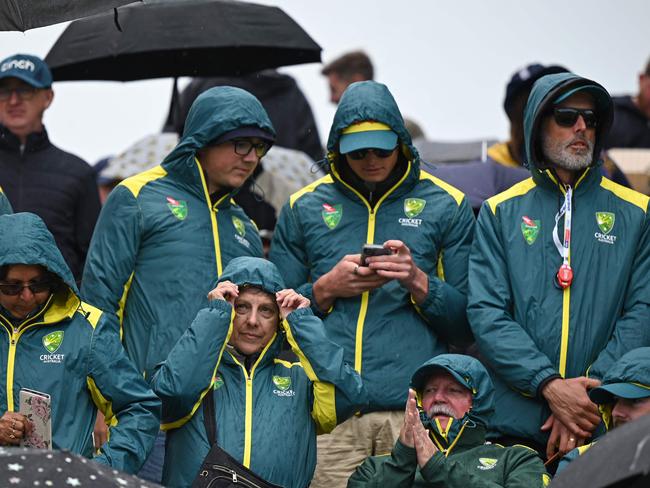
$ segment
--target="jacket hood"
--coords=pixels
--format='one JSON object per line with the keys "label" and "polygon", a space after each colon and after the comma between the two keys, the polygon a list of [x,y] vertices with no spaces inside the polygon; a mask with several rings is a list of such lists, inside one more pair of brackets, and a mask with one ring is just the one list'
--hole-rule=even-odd
{"label": "jacket hood", "polygon": [[383,84],[372,81],[364,81],[351,84],[345,91],[340,101],[331,127],[327,145],[327,156],[330,166],[338,160],[340,155],[338,144],[342,131],[352,124],[365,121],[374,121],[386,124],[397,134],[402,151],[407,160],[411,160],[417,171],[419,167],[419,155],[404,124],[403,118],[395,101],[388,88]]}
{"label": "jacket hood", "polygon": [[184,172],[195,167],[194,159],[197,152],[222,135],[233,130],[244,127],[256,127],[268,132],[275,136],[275,130],[265,110],[257,98],[243,89],[227,86],[221,86],[212,88],[204,92],[195,100],[190,109],[185,124],[183,134],[178,144],[164,160],[162,166],[167,170]]}
{"label": "jacket hood", "polygon": [[239,286],[247,284],[257,286],[269,293],[275,294],[285,288],[282,278],[276,266],[271,262],[262,258],[248,257],[239,257],[230,261],[219,278],[218,282],[229,281]]}
{"label": "jacket hood", "polygon": [[480,426],[487,428],[489,424],[489,420],[494,410],[494,387],[488,372],[478,360],[470,356],[457,354],[441,354],[426,362],[416,370],[411,379],[411,387],[417,392],[418,398],[421,402],[424,387],[428,379],[435,370],[441,369],[448,372],[463,386],[472,392],[472,407],[459,422],[454,421],[447,435],[450,444],[459,435],[465,423],[469,427]]}
{"label": "jacket hood", "polygon": [[30,213],[17,213],[0,216],[0,266],[11,264],[41,265],[61,278],[68,287],[78,296],[78,290],[72,274],[57,246],[53,237],[40,217]]}
{"label": "jacket hood", "polygon": [[545,166],[541,149],[541,122],[553,105],[555,100],[562,94],[577,88],[588,86],[593,87],[591,91],[597,91],[599,95],[596,100],[596,108],[599,118],[599,123],[597,128],[592,166],[600,165],[600,156],[602,145],[613,121],[613,107],[612,100],[606,89],[596,82],[576,75],[572,73],[559,73],[544,76],[535,82],[527,102],[524,112],[524,127],[526,158],[526,163],[534,177],[538,177]]}

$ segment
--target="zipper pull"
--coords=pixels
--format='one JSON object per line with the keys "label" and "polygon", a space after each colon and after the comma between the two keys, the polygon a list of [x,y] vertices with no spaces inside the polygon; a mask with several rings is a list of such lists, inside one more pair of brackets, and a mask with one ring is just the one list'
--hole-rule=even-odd
{"label": "zipper pull", "polygon": [[238,478],[237,473],[233,471],[232,475],[232,479],[233,483],[238,483]]}

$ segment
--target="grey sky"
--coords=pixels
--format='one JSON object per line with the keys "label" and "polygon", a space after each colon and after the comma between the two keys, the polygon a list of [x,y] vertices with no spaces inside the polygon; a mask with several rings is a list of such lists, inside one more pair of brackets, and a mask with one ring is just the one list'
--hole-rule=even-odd
{"label": "grey sky", "polygon": [[[258,3],[278,5],[296,20],[323,48],[323,61],[328,61],[349,50],[362,48],[367,51],[374,61],[377,80],[388,85],[405,115],[420,123],[430,139],[457,140],[487,137],[507,137],[507,122],[501,106],[506,83],[514,71],[532,61],[561,64],[579,74],[599,81],[614,94],[636,91],[637,76],[650,56],[648,29],[650,3],[646,0],[594,0],[590,1],[542,0],[426,0],[408,1],[382,0],[273,1],[259,0]],[[45,119],[50,136],[56,144],[93,162],[105,155],[120,152],[144,135],[159,131],[167,113],[172,81],[163,79],[124,83],[110,82],[64,82],[55,84],[55,100]],[[320,64],[283,68],[295,77],[311,102],[319,127],[321,139],[326,140],[334,111],[330,103],[325,79],[320,75]],[[65,25],[60,25],[19,33],[0,33],[0,59],[20,51],[45,56]]]}

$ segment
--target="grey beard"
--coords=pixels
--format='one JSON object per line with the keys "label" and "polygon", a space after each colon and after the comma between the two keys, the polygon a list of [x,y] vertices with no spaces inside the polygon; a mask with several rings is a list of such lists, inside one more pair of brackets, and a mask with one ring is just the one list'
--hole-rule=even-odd
{"label": "grey beard", "polygon": [[[544,136],[542,142],[542,149],[545,160],[560,168],[572,171],[581,170],[586,168],[592,164],[594,144],[586,138],[576,137],[573,140],[566,144],[560,141],[552,140],[548,137]],[[567,147],[575,141],[580,140],[588,146],[585,154],[574,154]]]}
{"label": "grey beard", "polygon": [[451,407],[445,404],[436,404],[431,407],[428,414],[430,418],[440,414],[451,417],[455,417],[455,414],[451,408]]}

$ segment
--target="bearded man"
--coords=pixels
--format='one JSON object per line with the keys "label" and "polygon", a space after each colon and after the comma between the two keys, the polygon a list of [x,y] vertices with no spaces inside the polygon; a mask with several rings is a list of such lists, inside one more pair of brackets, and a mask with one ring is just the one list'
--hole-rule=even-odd
{"label": "bearded man", "polygon": [[585,444],[602,421],[597,408],[588,395],[588,389],[597,387],[608,369],[627,351],[648,344],[650,250],[648,216],[648,197],[612,182],[598,171],[600,148],[612,122],[612,102],[607,90],[597,83],[568,72],[541,77],[533,87],[524,112],[526,159],[532,177],[487,200],[481,209],[469,269],[468,317],[483,359],[492,368],[496,391],[496,406],[491,435],[504,445],[525,444],[550,457]]}

